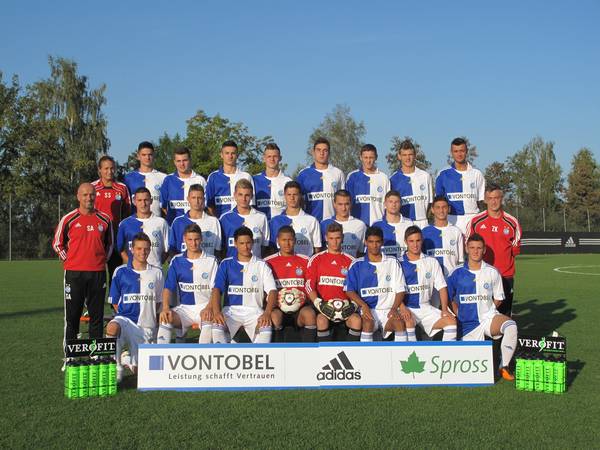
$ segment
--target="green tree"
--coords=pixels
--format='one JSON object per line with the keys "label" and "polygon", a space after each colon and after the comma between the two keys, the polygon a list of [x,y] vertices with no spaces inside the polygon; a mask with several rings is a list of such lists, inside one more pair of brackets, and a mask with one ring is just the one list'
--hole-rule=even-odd
{"label": "green tree", "polygon": [[588,214],[592,225],[597,232],[600,224],[600,168],[591,151],[587,148],[581,148],[573,157],[571,163],[571,170],[568,176],[568,187],[566,191],[567,208],[569,221],[574,222],[581,229],[587,230],[588,220]]}
{"label": "green tree", "polygon": [[[460,136],[460,138],[464,139],[467,143],[468,152],[467,157],[467,161],[471,164],[473,165],[478,156],[478,149],[476,145],[472,145],[469,140],[466,136]],[[447,163],[449,165],[451,165],[454,161],[450,153],[450,146],[448,150]]]}
{"label": "green tree", "polygon": [[314,129],[309,138],[307,153],[307,162],[312,163],[312,150],[314,141],[320,137],[325,137],[330,141],[331,147],[330,159],[333,164],[347,174],[359,167],[359,154],[361,146],[364,144],[364,138],[366,134],[366,127],[363,121],[358,122],[351,114],[350,108],[346,105],[337,104],[331,112],[327,114],[317,128]]}
{"label": "green tree", "polygon": [[512,183],[511,174],[508,169],[506,164],[498,161],[494,161],[485,169],[484,176],[487,184],[496,184],[503,190],[505,198],[510,198],[512,193]]}
{"label": "green tree", "polygon": [[431,164],[424,153],[420,144],[410,136],[404,136],[402,139],[398,136],[393,136],[391,140],[391,148],[389,152],[386,156],[387,163],[390,171],[390,175],[394,172],[400,169],[401,165],[397,157],[400,146],[405,141],[411,142],[415,148],[416,152],[416,166],[421,169],[427,171],[431,168]]}

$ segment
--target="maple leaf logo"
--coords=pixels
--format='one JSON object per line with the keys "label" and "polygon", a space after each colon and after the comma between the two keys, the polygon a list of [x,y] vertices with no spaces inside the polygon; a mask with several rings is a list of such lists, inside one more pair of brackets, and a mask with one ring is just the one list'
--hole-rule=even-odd
{"label": "maple leaf logo", "polygon": [[424,371],[425,361],[420,361],[414,350],[410,355],[406,361],[400,361],[402,368],[402,372],[408,374],[412,373],[413,378],[415,378],[415,373],[420,373]]}

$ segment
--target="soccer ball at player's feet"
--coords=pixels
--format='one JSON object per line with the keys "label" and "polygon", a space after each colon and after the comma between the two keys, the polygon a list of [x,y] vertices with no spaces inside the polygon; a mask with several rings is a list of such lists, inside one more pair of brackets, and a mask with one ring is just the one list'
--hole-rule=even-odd
{"label": "soccer ball at player's feet", "polygon": [[278,301],[280,310],[284,313],[293,313],[297,311],[302,307],[305,302],[305,294],[300,290],[296,288],[284,288],[279,291],[278,296]]}
{"label": "soccer ball at player's feet", "polygon": [[327,317],[333,322],[340,322],[345,320],[358,310],[357,304],[347,299],[333,299],[329,301],[323,301],[318,305],[317,305],[321,313]]}

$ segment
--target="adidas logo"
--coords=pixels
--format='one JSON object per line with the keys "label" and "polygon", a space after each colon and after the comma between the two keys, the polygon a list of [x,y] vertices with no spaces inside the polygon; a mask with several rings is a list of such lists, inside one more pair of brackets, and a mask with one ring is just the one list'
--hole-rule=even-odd
{"label": "adidas logo", "polygon": [[570,236],[565,243],[565,247],[568,248],[572,248],[576,247],[576,244],[572,236]]}
{"label": "adidas logo", "polygon": [[78,221],[75,226],[74,227],[74,228],[78,228],[82,227],[82,226]]}
{"label": "adidas logo", "polygon": [[337,265],[337,263],[334,259],[331,264],[333,265]]}
{"label": "adidas logo", "polygon": [[292,266],[290,262],[289,261],[286,265],[286,267],[291,267]]}
{"label": "adidas logo", "polygon": [[486,229],[487,228],[485,224],[482,224],[481,227],[481,229]]}
{"label": "adidas logo", "polygon": [[321,370],[317,375],[317,380],[321,381],[326,380],[361,380],[361,372],[355,369],[344,351],[338,353],[336,357],[330,360],[329,364],[324,365]]}

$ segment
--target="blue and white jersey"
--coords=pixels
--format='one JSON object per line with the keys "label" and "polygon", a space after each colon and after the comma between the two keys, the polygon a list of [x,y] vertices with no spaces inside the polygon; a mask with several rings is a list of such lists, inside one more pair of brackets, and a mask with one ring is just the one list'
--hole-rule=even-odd
{"label": "blue and white jersey", "polygon": [[148,218],[139,218],[134,215],[123,220],[119,225],[117,236],[117,248],[119,252],[126,251],[130,260],[132,257],[131,248],[133,239],[135,235],[141,232],[145,233],[151,240],[151,247],[148,262],[153,265],[158,267],[162,267],[162,256],[168,252],[168,243],[169,227],[165,219],[159,216],[152,215]]}
{"label": "blue and white jersey", "polygon": [[190,185],[199,184],[205,187],[207,182],[202,176],[192,171],[190,177],[186,178],[180,178],[177,172],[166,176],[160,190],[160,203],[162,208],[166,209],[166,220],[170,225],[176,217],[182,215],[189,210],[189,204],[187,200],[186,201]]}
{"label": "blue and white jersey", "polygon": [[[248,173],[237,168],[235,173],[231,174],[225,174],[222,167],[217,170],[212,172],[208,177],[206,189],[206,202],[207,206],[213,208],[216,217],[219,217],[225,213],[230,211],[235,207],[234,192],[236,183],[241,179],[245,179],[249,181],[253,184],[253,179]],[[254,188],[254,193],[257,191]],[[254,199],[252,203],[254,204]]]}
{"label": "blue and white jersey", "polygon": [[457,227],[449,224],[444,227],[439,227],[432,225],[426,227],[422,229],[423,239],[423,252],[429,256],[435,257],[442,267],[445,277],[448,277],[457,266],[463,263],[464,259],[464,245],[462,231]]}
{"label": "blue and white jersey", "polygon": [[370,225],[382,218],[384,213],[384,198],[386,194],[390,189],[390,182],[388,176],[384,173],[378,170],[372,174],[368,174],[361,169],[353,171],[348,175],[346,183],[346,189],[350,192],[352,200],[352,215],[357,218],[363,221],[366,225]]}
{"label": "blue and white jersey", "polygon": [[415,172],[406,174],[399,170],[394,172],[390,178],[391,189],[399,192],[401,196],[401,214],[405,217],[414,221],[418,221],[427,220],[427,210],[429,205],[433,200],[433,183],[431,175],[425,171],[415,167]]}
{"label": "blue and white jersey", "polygon": [[249,215],[240,215],[236,206],[234,209],[222,215],[219,220],[222,228],[222,248],[227,248],[226,257],[237,256],[237,252],[234,241],[234,233],[240,227],[245,226],[252,230],[254,243],[252,249],[253,255],[260,258],[262,247],[269,246],[270,236],[268,222],[266,216],[262,213],[251,207]]}
{"label": "blue and white jersey", "polygon": [[348,220],[344,221],[338,220],[333,217],[323,220],[320,225],[323,249],[327,247],[326,234],[327,226],[331,223],[336,222],[342,226],[343,230],[342,252],[349,254],[353,257],[357,257],[359,253],[364,253],[364,242],[366,230],[367,227],[363,221],[353,217],[354,216],[349,216]]}
{"label": "blue and white jersey", "polygon": [[188,212],[183,215],[176,218],[173,222],[170,229],[168,241],[169,250],[176,253],[182,252],[186,250],[186,245],[183,238],[185,228],[191,224],[196,224],[200,227],[202,234],[202,243],[201,245],[202,251],[209,255],[214,255],[216,251],[220,251],[222,247],[222,237],[221,226],[218,219],[204,212],[200,219],[191,219]]}
{"label": "blue and white jersey", "polygon": [[469,163],[466,171],[459,171],[455,169],[455,165],[453,164],[449,167],[444,169],[439,173],[435,183],[435,191],[436,195],[442,195],[446,196],[450,204],[450,214],[455,215],[475,214],[479,212],[477,202],[484,200],[485,186],[485,180],[483,175],[480,170],[473,168]]}
{"label": "blue and white jersey", "polygon": [[253,180],[255,189],[255,199],[256,209],[266,215],[268,219],[283,213],[286,208],[286,203],[284,195],[284,187],[287,182],[291,181],[291,177],[286,176],[281,170],[276,177],[267,177],[265,172],[253,176]]}
{"label": "blue and white jersey", "polygon": [[398,258],[406,251],[406,245],[404,235],[407,228],[414,225],[413,221],[401,216],[400,222],[392,223],[388,222],[386,218],[373,224],[373,226],[378,227],[382,229],[384,238],[382,250],[384,254]]}
{"label": "blue and white jersey", "polygon": [[370,262],[367,255],[354,261],[350,267],[344,283],[344,292],[353,291],[371,308],[380,309],[391,309],[395,300],[396,294],[406,291],[404,277],[397,259],[393,257],[382,255],[382,262]]}
{"label": "blue and white jersey", "polygon": [[294,216],[289,216],[284,213],[274,217],[269,221],[270,237],[270,245],[276,248],[279,248],[277,244],[277,234],[280,228],[284,226],[292,226],[296,234],[296,243],[294,249],[295,253],[311,257],[314,252],[314,248],[318,248],[322,247],[320,226],[318,221],[312,216],[300,210],[299,214]]}
{"label": "blue and white jersey", "polygon": [[127,318],[139,326],[145,328],[153,328],[157,327],[156,314],[157,310],[156,304],[162,301],[163,275],[161,268],[148,264],[146,270],[139,271],[134,269],[131,264],[118,266],[113,275],[109,293],[108,302],[117,306],[117,315]]}
{"label": "blue and white jersey", "polygon": [[333,207],[333,198],[336,191],[345,187],[345,181],[344,176],[341,170],[329,164],[327,169],[321,170],[315,168],[314,164],[300,171],[296,180],[301,186],[305,202],[305,211],[320,221],[335,214]]}
{"label": "blue and white jersey", "polygon": [[176,294],[180,304],[189,305],[205,305],[209,302],[218,266],[216,258],[203,252],[199,258],[193,259],[189,259],[186,252],[175,256],[172,260],[168,270],[165,284],[165,288]]}
{"label": "blue and white jersey", "polygon": [[404,301],[407,307],[417,309],[424,304],[430,305],[434,290],[439,291],[447,286],[442,269],[438,261],[434,258],[421,254],[420,259],[413,261],[409,261],[405,253],[400,261],[407,287],[408,294]]}
{"label": "blue and white jersey", "polygon": [[276,290],[276,284],[271,270],[267,263],[253,255],[249,262],[241,262],[235,257],[225,258],[221,263],[218,268],[214,287],[219,289],[224,297],[224,307],[229,307],[242,306],[263,309],[264,294],[268,294],[271,291]]}
{"label": "blue and white jersey", "polygon": [[463,336],[469,333],[485,320],[494,316],[498,312],[493,300],[504,300],[505,297],[500,273],[492,266],[482,261],[480,270],[470,270],[466,264],[457,268],[448,279],[448,287],[449,299],[458,305],[458,334]]}
{"label": "blue and white jersey", "polygon": [[131,196],[131,203],[132,207],[131,211],[133,216],[136,211],[134,200],[135,191],[141,187],[145,187],[150,191],[153,201],[151,207],[151,212],[159,218],[161,215],[161,211],[160,190],[164,180],[167,175],[154,169],[151,172],[143,173],[138,170],[127,173],[124,177],[124,184],[126,185]]}

